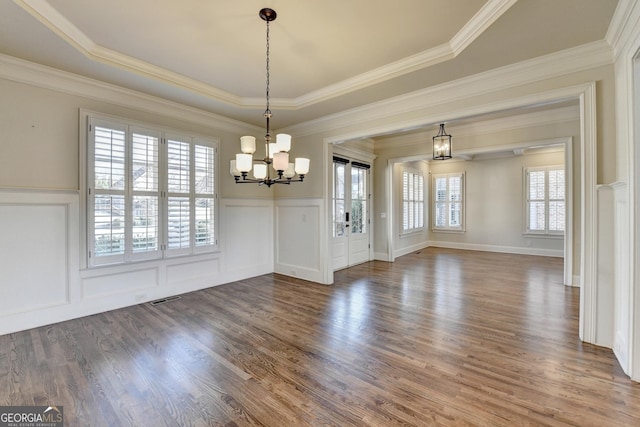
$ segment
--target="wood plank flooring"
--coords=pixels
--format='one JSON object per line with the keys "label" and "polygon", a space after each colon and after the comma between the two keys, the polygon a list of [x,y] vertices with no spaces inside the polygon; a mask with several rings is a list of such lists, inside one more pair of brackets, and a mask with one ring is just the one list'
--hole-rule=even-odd
{"label": "wood plank flooring", "polygon": [[640,426],[640,384],[631,382],[622,372],[610,350],[581,343],[577,337],[579,290],[562,286],[562,259],[430,248],[398,259],[395,263],[372,262],[337,272],[334,286],[319,285],[279,275],[266,275],[184,295],[181,299],[158,306],[145,304],[0,337],[0,405],[63,405],[66,426],[394,426],[466,426]]}

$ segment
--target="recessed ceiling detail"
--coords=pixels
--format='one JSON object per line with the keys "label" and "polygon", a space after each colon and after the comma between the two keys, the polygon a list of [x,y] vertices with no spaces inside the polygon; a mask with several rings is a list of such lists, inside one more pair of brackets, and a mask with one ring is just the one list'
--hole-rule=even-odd
{"label": "recessed ceiling detail", "polygon": [[[307,92],[290,98],[272,98],[273,108],[296,110],[360,90],[455,58],[459,55],[510,8],[518,0],[489,0],[469,2],[464,11],[472,17],[458,27],[453,36],[449,40],[434,46],[429,46],[424,50]],[[73,22],[74,18],[65,16],[58,5],[53,5],[43,0],[14,0],[18,5],[89,59],[140,75],[182,89],[206,96],[234,107],[245,108],[260,108],[263,102],[262,97],[246,97],[173,70],[118,51],[100,44]],[[425,17],[424,25],[443,25],[443,31],[452,29],[446,28],[447,22],[439,22],[437,13],[432,17]],[[451,3],[432,1],[434,5],[445,8]],[[296,39],[296,34],[284,34],[292,39]],[[237,28],[238,33],[242,33],[243,28]],[[286,12],[286,5],[279,8]],[[379,25],[372,21],[371,26]]]}

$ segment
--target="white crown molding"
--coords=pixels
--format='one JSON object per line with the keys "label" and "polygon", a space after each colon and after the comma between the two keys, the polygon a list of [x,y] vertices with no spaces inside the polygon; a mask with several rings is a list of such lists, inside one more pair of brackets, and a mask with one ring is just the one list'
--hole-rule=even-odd
{"label": "white crown molding", "polygon": [[[527,128],[535,126],[546,125],[571,121],[579,121],[580,108],[577,105],[530,113],[521,114],[509,117],[489,120],[463,125],[448,125],[448,131],[454,138],[480,135],[512,130]],[[375,141],[376,150],[390,148],[405,147],[415,145],[420,145],[430,140],[437,130],[435,129],[412,134],[395,136]]]}
{"label": "white crown molding", "polygon": [[[349,126],[385,119],[392,115],[400,115],[410,113],[425,108],[515,87],[582,71],[613,64],[612,49],[607,42],[601,40],[580,46],[502,67],[391,98],[291,126],[280,131],[289,133],[298,137],[311,134],[324,133]],[[401,129],[409,130],[440,122],[445,122],[454,118],[430,116],[406,121],[402,123],[395,122],[390,129],[383,125],[377,128],[370,128],[370,133],[364,136],[359,132],[342,136],[349,140],[395,132]],[[473,110],[467,112],[461,111],[457,119],[475,115]],[[329,143],[340,142],[329,139]]]}
{"label": "white crown molding", "polygon": [[255,132],[260,132],[264,129],[243,122],[164,99],[84,77],[42,65],[33,63],[9,56],[0,54],[0,78],[60,92],[72,95],[157,114],[200,125],[234,133]]}
{"label": "white crown molding", "polygon": [[624,51],[626,43],[632,38],[631,35],[639,25],[640,17],[640,2],[637,0],[619,0],[618,4],[606,33],[605,39],[613,49],[614,59],[617,60],[620,54]]}
{"label": "white crown molding", "polygon": [[372,85],[386,81],[396,77],[446,61],[455,57],[455,55],[450,45],[447,43],[375,69],[309,93],[296,98],[293,102],[297,108],[302,108],[343,95],[353,91],[365,88]]}
{"label": "white crown molding", "polygon": [[485,4],[457,34],[453,37],[449,43],[455,56],[459,54],[467,47],[512,6],[518,0],[490,0]]}
{"label": "white crown molding", "polygon": [[42,0],[13,0],[22,8],[88,58],[105,64],[110,65],[169,84],[201,94],[238,107],[245,106],[241,97],[219,89],[199,81],[118,52],[98,45],[46,1]]}
{"label": "white crown molding", "polygon": [[[449,42],[342,81],[291,99],[287,98],[273,98],[270,105],[279,109],[299,109],[364,88],[455,58],[518,0],[489,0],[461,29]],[[88,58],[166,83],[238,107],[256,108],[263,105],[263,99],[242,97],[166,69],[98,45],[59,12],[45,0],[13,0],[23,9]]]}

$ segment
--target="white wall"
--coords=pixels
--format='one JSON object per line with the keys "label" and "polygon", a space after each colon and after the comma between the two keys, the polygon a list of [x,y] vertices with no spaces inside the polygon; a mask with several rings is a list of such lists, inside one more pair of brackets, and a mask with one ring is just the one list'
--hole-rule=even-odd
{"label": "white wall", "polygon": [[275,203],[275,233],[277,237],[275,241],[275,272],[320,283],[325,283],[324,273],[328,260],[324,255],[327,249],[322,246],[324,240],[321,235],[328,229],[322,225],[327,223],[323,199],[277,199]]}
{"label": "white wall", "polygon": [[[245,134],[260,135],[263,130],[235,121],[150,97],[63,73],[55,73],[32,64],[0,58],[0,94],[0,240],[0,334],[6,333],[126,306],[273,272],[273,254],[274,218],[273,190],[264,187],[236,185],[228,172],[228,161],[239,148],[239,136]],[[82,267],[87,256],[82,252],[84,210],[80,190],[80,135],[86,130],[79,124],[81,108],[139,122],[182,130],[220,139],[220,174],[218,252],[207,254],[87,269]]]}
{"label": "white wall", "polygon": [[638,56],[640,45],[640,2],[633,0],[620,2],[614,18],[625,24],[607,33],[607,38],[613,46],[615,55],[616,113],[616,176],[612,209],[614,213],[615,281],[614,314],[615,313],[613,349],[624,371],[636,381],[640,381],[640,300],[640,250],[639,211],[638,206],[640,199],[640,122],[640,63]]}
{"label": "white wall", "polygon": [[[393,189],[392,193],[393,203],[393,225],[392,229],[393,249],[393,259],[399,257],[429,246],[429,223],[430,219],[429,210],[429,201],[431,193],[429,183],[429,169],[427,161],[411,161],[409,162],[398,162],[393,164]],[[402,174],[404,170],[421,173],[424,177],[425,191],[425,215],[424,222],[425,226],[423,230],[406,234],[402,234],[402,224],[403,214],[402,209],[403,201]]]}
{"label": "white wall", "polygon": [[255,276],[273,271],[273,255],[270,247],[273,233],[273,201],[222,200],[221,205],[221,220],[224,224],[221,252],[91,269],[80,269],[80,209],[78,193],[70,191],[14,190],[0,189],[0,291],[3,296],[0,300],[0,335],[140,303]]}
{"label": "white wall", "polygon": [[465,231],[461,233],[432,231],[430,237],[432,246],[500,252],[562,257],[564,253],[564,242],[562,238],[525,235],[524,212],[524,168],[533,167],[564,165],[564,151],[558,151],[550,153],[531,154],[467,161],[434,161],[430,163],[431,175],[446,173],[465,173],[465,190],[464,203]]}

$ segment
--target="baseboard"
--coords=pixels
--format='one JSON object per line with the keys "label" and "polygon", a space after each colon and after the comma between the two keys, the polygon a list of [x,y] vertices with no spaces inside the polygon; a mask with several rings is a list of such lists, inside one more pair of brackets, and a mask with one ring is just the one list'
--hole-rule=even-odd
{"label": "baseboard", "polygon": [[431,241],[428,246],[455,249],[481,251],[490,252],[507,253],[538,256],[555,257],[564,257],[564,251],[562,250],[541,249],[537,248],[519,247],[505,246],[489,245],[466,243],[445,242],[439,241]]}
{"label": "baseboard", "polygon": [[417,244],[416,244],[399,249],[395,251],[394,252],[394,258],[397,258],[431,246],[428,242],[422,242]]}

